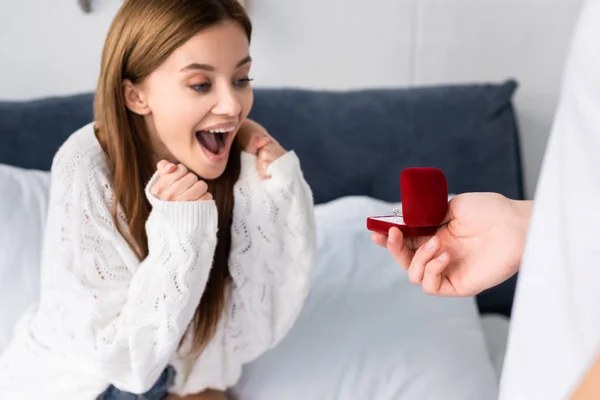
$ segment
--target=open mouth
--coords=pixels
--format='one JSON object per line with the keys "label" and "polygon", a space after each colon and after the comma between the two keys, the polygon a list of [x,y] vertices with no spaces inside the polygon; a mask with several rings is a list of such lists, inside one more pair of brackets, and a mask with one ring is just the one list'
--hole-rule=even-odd
{"label": "open mouth", "polygon": [[209,131],[198,131],[195,133],[197,139],[201,146],[205,148],[209,152],[215,155],[219,155],[222,154],[225,148],[230,132],[221,130],[211,130]]}

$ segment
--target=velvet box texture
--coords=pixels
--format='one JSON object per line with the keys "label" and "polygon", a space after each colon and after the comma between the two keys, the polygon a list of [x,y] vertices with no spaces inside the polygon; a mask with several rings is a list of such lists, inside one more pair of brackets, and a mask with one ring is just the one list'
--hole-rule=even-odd
{"label": "velvet box texture", "polygon": [[402,215],[379,216],[367,218],[367,229],[380,233],[387,234],[391,227],[397,227],[406,236],[426,236],[433,235],[438,227],[443,223],[447,213],[448,205],[448,186],[446,177],[441,169],[428,167],[419,168],[405,168],[400,175],[400,186]]}

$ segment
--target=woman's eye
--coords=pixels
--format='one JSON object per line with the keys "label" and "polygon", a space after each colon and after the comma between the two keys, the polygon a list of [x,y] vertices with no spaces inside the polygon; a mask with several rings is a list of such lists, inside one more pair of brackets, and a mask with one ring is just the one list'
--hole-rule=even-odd
{"label": "woman's eye", "polygon": [[210,84],[208,83],[204,83],[200,84],[197,84],[188,86],[193,90],[199,92],[207,92],[210,88]]}
{"label": "woman's eye", "polygon": [[242,88],[248,86],[249,84],[253,79],[251,78],[246,77],[246,78],[239,79],[234,81],[235,85],[238,87]]}

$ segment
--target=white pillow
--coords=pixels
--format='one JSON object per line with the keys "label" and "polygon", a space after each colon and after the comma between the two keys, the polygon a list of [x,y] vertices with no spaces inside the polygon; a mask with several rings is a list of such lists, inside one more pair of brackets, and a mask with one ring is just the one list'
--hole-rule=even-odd
{"label": "white pillow", "polygon": [[40,258],[49,192],[50,172],[23,169],[5,165],[0,165],[0,354],[12,337],[15,323],[28,306],[37,301],[39,297],[39,268]]}
{"label": "white pillow", "polygon": [[486,345],[474,298],[442,298],[425,295],[420,288],[410,283],[405,272],[393,260],[387,250],[374,245],[365,226],[367,216],[388,214],[400,204],[390,204],[363,197],[351,197],[337,200],[316,208],[318,244],[316,272],[312,289],[304,309],[290,333],[278,346],[244,368],[244,373],[234,392],[243,400],[299,399],[340,400],[374,399],[379,400],[440,400],[484,400],[497,398],[497,379]]}

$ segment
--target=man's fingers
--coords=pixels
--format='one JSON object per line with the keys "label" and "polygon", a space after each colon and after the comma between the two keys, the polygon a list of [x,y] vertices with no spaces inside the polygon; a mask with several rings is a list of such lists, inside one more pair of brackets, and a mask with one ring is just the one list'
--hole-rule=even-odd
{"label": "man's fingers", "polygon": [[422,288],[425,293],[435,295],[439,295],[442,288],[442,284],[445,278],[444,278],[443,274],[449,264],[450,258],[448,253],[443,253],[428,262],[425,267],[422,283]]}
{"label": "man's fingers", "polygon": [[404,237],[401,231],[397,228],[394,227],[389,230],[387,238],[387,247],[390,253],[403,269],[407,270],[409,268],[413,254],[412,250],[407,246],[404,241]]}
{"label": "man's fingers", "polygon": [[387,247],[387,239],[388,241],[387,235],[382,234],[380,233],[374,232],[372,235],[372,241],[376,244],[382,247]]}
{"label": "man's fingers", "polygon": [[429,261],[435,257],[441,245],[440,239],[434,235],[423,245],[418,248],[415,253],[410,264],[408,278],[414,284],[421,284],[424,276],[426,266]]}

